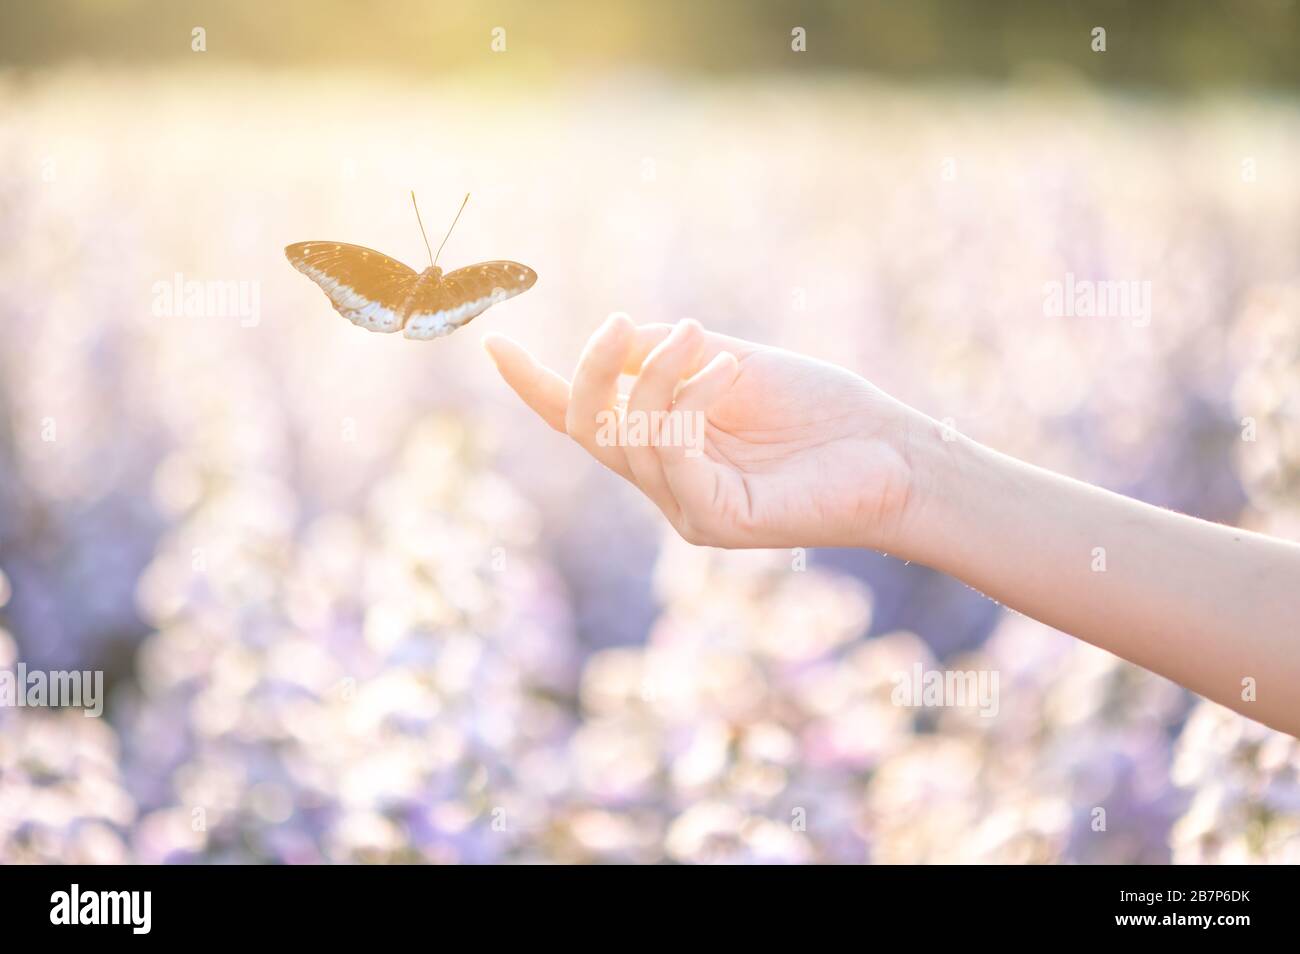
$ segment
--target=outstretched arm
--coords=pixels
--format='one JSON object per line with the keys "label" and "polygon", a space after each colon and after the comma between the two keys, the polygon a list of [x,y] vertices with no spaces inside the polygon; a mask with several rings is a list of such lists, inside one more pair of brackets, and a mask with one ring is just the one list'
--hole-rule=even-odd
{"label": "outstretched arm", "polygon": [[[690,543],[725,547],[865,546],[932,566],[961,579],[1018,611],[1115,653],[1268,725],[1300,736],[1300,546],[1163,510],[1020,462],[941,429],[934,421],[896,401],[853,373],[799,355],[705,332],[695,322],[634,327],[627,319],[610,319],[588,341],[571,384],[508,339],[492,335],[484,342],[507,383],[554,428],[570,435],[596,458],[643,490]],[[669,438],[665,414],[697,417],[703,424],[697,447]],[[650,422],[612,442],[602,425],[613,414]],[[636,375],[626,395],[618,393],[622,374]]]}
{"label": "outstretched arm", "polygon": [[1024,614],[1123,657],[1254,719],[1300,736],[1300,546],[1162,509],[1038,468],[963,439],[917,448],[931,487],[917,497],[917,512],[909,516],[908,555],[962,580]]}

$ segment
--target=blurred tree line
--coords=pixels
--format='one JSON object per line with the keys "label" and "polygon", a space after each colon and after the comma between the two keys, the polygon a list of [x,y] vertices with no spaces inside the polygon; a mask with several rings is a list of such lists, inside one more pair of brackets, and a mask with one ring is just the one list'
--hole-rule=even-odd
{"label": "blurred tree line", "polygon": [[[453,0],[44,0],[0,0],[0,66],[37,68],[76,62],[152,67],[191,56],[191,31],[203,28],[206,61],[278,67],[364,67],[418,75],[503,67],[532,76],[611,68],[730,74],[857,70],[909,81],[975,78],[998,83],[1054,73],[1101,85],[1180,91],[1241,86],[1291,91],[1300,83],[1300,3],[1295,0],[1001,0],[804,0]],[[805,29],[807,52],[793,52],[791,30]],[[1105,29],[1105,53],[1093,51],[1096,27]]]}

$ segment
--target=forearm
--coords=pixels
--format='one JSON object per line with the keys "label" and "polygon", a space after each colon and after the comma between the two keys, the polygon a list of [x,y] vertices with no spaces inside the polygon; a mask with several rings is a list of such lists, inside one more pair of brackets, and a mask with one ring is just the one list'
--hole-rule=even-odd
{"label": "forearm", "polygon": [[[927,432],[912,450],[918,474],[918,495],[897,552],[954,576],[1020,612],[1112,652],[1266,724],[1300,736],[1300,546],[1167,511],[1034,467],[961,438],[949,442]],[[1254,680],[1254,702],[1243,698],[1245,679]]]}

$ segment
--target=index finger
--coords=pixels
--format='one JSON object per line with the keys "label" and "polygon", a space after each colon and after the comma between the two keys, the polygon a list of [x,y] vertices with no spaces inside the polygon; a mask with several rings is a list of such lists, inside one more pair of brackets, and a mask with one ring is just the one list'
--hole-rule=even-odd
{"label": "index finger", "polygon": [[493,333],[483,338],[483,345],[503,378],[519,397],[553,428],[561,433],[565,433],[565,420],[570,398],[570,384],[565,378],[540,363],[519,343],[501,334]]}

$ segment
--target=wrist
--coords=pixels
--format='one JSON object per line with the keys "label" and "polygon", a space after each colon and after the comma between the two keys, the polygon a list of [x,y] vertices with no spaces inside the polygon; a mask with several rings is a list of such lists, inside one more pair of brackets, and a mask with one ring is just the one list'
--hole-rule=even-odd
{"label": "wrist", "polygon": [[986,449],[949,426],[913,411],[904,430],[901,452],[909,471],[908,491],[887,552],[903,559],[939,568],[944,554],[952,549],[954,534],[964,533],[957,524],[966,507],[962,502],[986,460]]}

